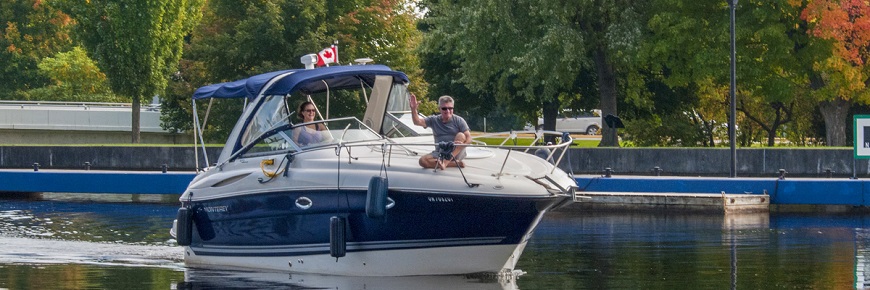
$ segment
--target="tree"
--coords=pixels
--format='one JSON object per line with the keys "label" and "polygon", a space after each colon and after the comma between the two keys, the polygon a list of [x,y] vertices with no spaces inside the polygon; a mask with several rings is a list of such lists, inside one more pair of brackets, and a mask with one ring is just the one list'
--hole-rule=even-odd
{"label": "tree", "polygon": [[[555,130],[555,120],[562,101],[600,96],[598,104],[604,114],[616,114],[618,88],[617,75],[622,64],[631,58],[633,46],[639,34],[635,27],[638,23],[636,8],[642,5],[631,1],[584,1],[577,3],[530,0],[515,2],[510,5],[497,1],[482,0],[465,3],[454,3],[450,1],[430,2],[430,7],[436,12],[426,17],[432,28],[424,41],[424,51],[429,52],[440,50],[452,51],[458,55],[457,69],[461,76],[458,80],[467,86],[473,93],[491,92],[500,103],[505,104],[513,112],[528,116],[536,116],[538,108],[542,108],[545,129]],[[618,146],[615,130],[604,127],[601,146]]]}
{"label": "tree", "polygon": [[[299,60],[301,56],[319,51],[337,40],[339,44],[339,59],[343,65],[350,63],[356,58],[369,57],[379,63],[407,73],[414,84],[409,89],[418,94],[424,94],[427,86],[423,80],[417,57],[413,52],[421,35],[414,29],[415,17],[408,7],[408,1],[400,0],[307,1],[295,0],[267,1],[239,1],[220,0],[208,2],[204,9],[202,24],[195,29],[186,46],[181,69],[172,84],[168,99],[164,100],[164,124],[167,128],[186,129],[191,113],[190,96],[194,89],[203,85],[241,79],[255,74],[284,69],[303,68]],[[242,101],[230,101],[214,102],[208,123],[208,140],[223,140],[232,128],[241,111]],[[358,98],[349,98],[346,103],[356,112],[364,102]],[[204,107],[197,112],[206,112]]]}
{"label": "tree", "polygon": [[140,107],[140,100],[160,94],[166,86],[168,77],[176,71],[177,64],[181,56],[183,37],[189,33],[200,18],[201,0],[90,0],[69,6],[78,23],[78,30],[80,38],[90,54],[98,63],[102,71],[107,74],[110,86],[115,93],[132,97],[132,143],[139,143]]}
{"label": "tree", "polygon": [[22,93],[28,100],[65,101],[92,102],[121,102],[128,101],[113,95],[108,85],[106,76],[98,68],[95,62],[86,56],[86,52],[80,47],[75,47],[71,51],[58,53],[53,57],[43,58],[38,65],[39,71],[51,80],[48,86],[29,90]]}
{"label": "tree", "polygon": [[[432,101],[443,95],[451,95],[458,103],[458,109],[456,113],[462,115],[469,123],[473,130],[482,130],[505,131],[522,128],[525,122],[536,123],[538,116],[538,110],[508,110],[505,104],[499,103],[491,90],[473,92],[463,82],[455,81],[462,77],[459,65],[462,58],[455,50],[446,48],[447,43],[428,36],[418,50],[424,78],[429,85],[430,110],[420,110],[425,114],[434,114],[438,112],[437,104]],[[426,17],[419,22],[418,28],[424,35],[432,32],[437,27],[434,21],[439,15],[437,3],[429,2],[420,2],[420,10],[427,11]],[[529,104],[518,108],[538,108],[538,104]],[[464,114],[464,112],[474,112],[474,114]],[[486,118],[486,128],[484,128],[484,118]]]}
{"label": "tree", "polygon": [[[650,70],[657,73],[661,81],[673,89],[690,89],[689,93],[697,97],[693,111],[699,112],[720,124],[725,124],[730,83],[729,69],[730,41],[728,3],[678,0],[658,0],[649,6],[655,9],[648,23],[650,34],[641,51],[641,59]],[[737,97],[741,115],[736,116],[742,133],[753,127],[748,123],[754,123],[767,133],[767,144],[772,146],[778,129],[792,120],[789,110],[805,79],[799,58],[800,51],[796,49],[804,46],[804,40],[792,32],[799,24],[798,11],[789,0],[750,0],[740,2],[737,11],[736,37],[737,41]]]}
{"label": "tree", "polygon": [[0,48],[0,80],[0,99],[10,100],[23,98],[21,92],[47,85],[50,80],[39,72],[37,65],[41,59],[71,49],[73,44],[70,34],[74,21],[65,13],[52,6],[49,1],[27,0],[6,0],[0,2]]}
{"label": "tree", "polygon": [[823,51],[812,55],[812,70],[809,76],[809,84],[813,95],[820,103],[819,108],[825,120],[827,146],[846,146],[846,132],[847,113],[853,103],[870,104],[870,92],[866,85],[870,79],[870,68],[867,64],[870,48],[870,4],[864,1],[848,0],[837,1],[829,0],[808,1],[800,16],[806,23],[807,31],[815,45],[830,48],[830,51]]}

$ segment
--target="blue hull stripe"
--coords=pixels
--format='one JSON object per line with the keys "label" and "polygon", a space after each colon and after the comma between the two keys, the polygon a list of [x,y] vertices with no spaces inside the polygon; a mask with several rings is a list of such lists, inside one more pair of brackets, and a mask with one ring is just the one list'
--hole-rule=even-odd
{"label": "blue hull stripe", "polygon": [[[299,245],[289,246],[285,245],[271,246],[218,246],[190,247],[196,255],[207,256],[299,256],[325,254],[329,254],[329,244],[310,244],[308,245]],[[501,244],[505,237],[484,237],[480,238],[448,239],[439,239],[408,241],[365,242],[358,243],[348,242],[347,247],[347,252],[361,252],[359,251],[414,249],[441,247],[472,246]]]}

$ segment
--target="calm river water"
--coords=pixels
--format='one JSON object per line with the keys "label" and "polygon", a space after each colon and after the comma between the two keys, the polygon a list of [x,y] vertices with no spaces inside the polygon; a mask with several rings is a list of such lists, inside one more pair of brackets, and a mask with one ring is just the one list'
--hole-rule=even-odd
{"label": "calm river water", "polygon": [[516,268],[523,271],[514,279],[485,276],[456,276],[377,278],[337,277],[281,273],[188,269],[183,266],[181,249],[174,245],[167,232],[178,206],[158,196],[46,194],[42,200],[0,199],[0,289],[363,289],[737,289],[844,289],[865,287],[865,277],[870,280],[870,241],[870,215],[853,213],[781,212],[745,215],[663,213],[555,212],[544,219]]}

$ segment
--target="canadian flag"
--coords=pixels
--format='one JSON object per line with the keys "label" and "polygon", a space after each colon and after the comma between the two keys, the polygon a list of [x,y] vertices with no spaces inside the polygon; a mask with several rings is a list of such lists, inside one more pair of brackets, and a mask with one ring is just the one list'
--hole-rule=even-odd
{"label": "canadian flag", "polygon": [[334,45],[329,46],[317,54],[318,58],[316,65],[321,66],[327,65],[331,63],[338,63],[338,56],[337,52],[338,48]]}

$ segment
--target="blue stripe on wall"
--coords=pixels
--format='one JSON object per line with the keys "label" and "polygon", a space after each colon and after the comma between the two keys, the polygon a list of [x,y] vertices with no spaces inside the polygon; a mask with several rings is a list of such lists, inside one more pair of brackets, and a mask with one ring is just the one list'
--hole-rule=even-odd
{"label": "blue stripe on wall", "polygon": [[19,192],[64,192],[87,193],[117,193],[140,194],[181,194],[196,174],[192,172],[169,172],[165,173],[157,172],[105,171],[33,171],[20,170],[16,171],[0,171],[0,191]]}

